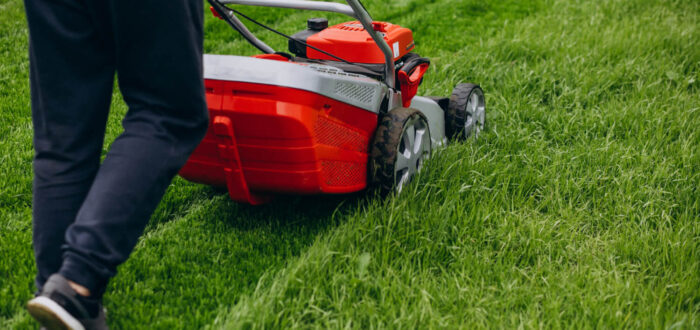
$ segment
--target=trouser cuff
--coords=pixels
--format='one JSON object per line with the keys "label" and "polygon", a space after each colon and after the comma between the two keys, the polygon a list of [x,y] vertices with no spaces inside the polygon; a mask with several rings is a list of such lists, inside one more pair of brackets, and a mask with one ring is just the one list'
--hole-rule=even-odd
{"label": "trouser cuff", "polygon": [[62,266],[59,273],[66,278],[86,288],[90,291],[91,298],[100,298],[104,292],[107,283],[107,279],[103,279],[95,270],[90,267],[88,263],[75,256],[69,254],[64,257]]}

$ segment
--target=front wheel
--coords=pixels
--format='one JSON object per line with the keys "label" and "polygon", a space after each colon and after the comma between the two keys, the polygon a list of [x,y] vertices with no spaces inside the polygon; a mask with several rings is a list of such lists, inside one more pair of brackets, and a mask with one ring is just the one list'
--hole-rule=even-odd
{"label": "front wheel", "polygon": [[477,138],[480,133],[484,128],[486,118],[485,113],[485,100],[484,93],[479,85],[468,83],[456,85],[450,99],[448,109],[446,113],[446,123],[445,127],[447,136],[454,140],[466,139],[472,137]]}
{"label": "front wheel", "polygon": [[382,118],[375,134],[369,166],[371,180],[374,187],[384,194],[394,191],[400,192],[413,178],[422,167],[431,152],[431,140],[428,122],[425,116],[417,110],[404,108],[400,108],[391,111]]}

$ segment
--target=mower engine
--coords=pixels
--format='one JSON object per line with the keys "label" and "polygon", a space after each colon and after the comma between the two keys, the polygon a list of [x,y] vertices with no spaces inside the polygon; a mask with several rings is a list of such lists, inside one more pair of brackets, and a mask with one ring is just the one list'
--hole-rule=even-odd
{"label": "mower engine", "polygon": [[[308,19],[308,29],[300,32],[292,36],[294,40],[289,40],[289,50],[299,57],[318,60],[328,60],[337,61],[337,59],[304,45],[304,43],[329,53],[337,55],[347,61],[354,63],[383,65],[385,61],[383,53],[359,21],[348,22],[328,27],[328,20],[323,18]],[[394,59],[396,62],[415,48],[412,30],[386,22],[373,22],[374,30],[380,32],[393,50]]]}
{"label": "mower engine", "polygon": [[[296,34],[289,41],[289,50],[299,58],[311,60],[337,62],[341,60],[352,63],[351,67],[342,67],[343,70],[377,78],[382,77],[385,60],[384,54],[370,35],[359,21],[352,21],[328,27],[328,20],[324,18],[315,18],[307,21],[307,29]],[[380,33],[393,51],[393,59],[397,68],[396,76],[397,86],[401,93],[403,105],[408,108],[416,92],[431,61],[412,52],[415,47],[412,30],[386,22],[373,22],[372,26],[374,30]],[[361,67],[365,70],[352,72],[357,67]],[[337,66],[340,64],[327,63]]]}

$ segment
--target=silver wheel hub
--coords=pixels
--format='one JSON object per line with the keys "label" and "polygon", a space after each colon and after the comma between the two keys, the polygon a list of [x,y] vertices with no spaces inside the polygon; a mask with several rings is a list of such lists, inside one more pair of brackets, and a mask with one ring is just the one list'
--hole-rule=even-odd
{"label": "silver wheel hub", "polygon": [[411,118],[406,124],[398,145],[397,156],[394,173],[396,189],[399,193],[409,183],[415,175],[422,167],[424,161],[430,154],[431,148],[430,135],[427,123],[422,118]]}
{"label": "silver wheel hub", "polygon": [[470,96],[466,106],[467,118],[465,122],[465,136],[469,137],[473,135],[475,139],[479,137],[478,136],[484,127],[485,119],[485,101],[483,93],[480,89],[474,89]]}

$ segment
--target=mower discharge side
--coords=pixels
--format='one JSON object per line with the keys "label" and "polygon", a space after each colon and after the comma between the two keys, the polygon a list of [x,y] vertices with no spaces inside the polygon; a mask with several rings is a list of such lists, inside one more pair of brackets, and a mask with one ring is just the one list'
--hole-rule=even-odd
{"label": "mower discharge side", "polygon": [[[289,48],[295,55],[271,53],[250,57],[223,55],[204,55],[204,73],[207,103],[210,114],[210,127],[205,137],[180,172],[181,176],[190,181],[227,188],[232,200],[255,205],[266,203],[276,194],[341,194],[361,191],[370,185],[399,190],[409,181],[433,149],[446,143],[445,129],[446,111],[458,100],[470,102],[471,96],[453,95],[452,99],[414,96],[429,65],[429,61],[409,52],[414,48],[412,31],[390,23],[372,22],[373,33],[380,33],[393,52],[397,87],[381,77],[383,72],[395,72],[381,66],[386,55],[363,26],[371,26],[366,22],[349,22],[329,27],[326,20],[309,20],[309,29],[292,37]],[[223,3],[251,4],[246,0],[211,1],[215,15],[228,21],[237,21],[233,11],[225,12]],[[283,2],[256,0],[263,5],[284,6]],[[389,118],[413,118],[404,122],[391,123]],[[253,44],[265,44],[249,36],[239,30]],[[395,110],[404,109],[401,116],[387,116]],[[460,118],[446,118],[453,125],[459,125]],[[295,1],[290,3],[315,5],[313,1]],[[470,103],[463,107],[467,110],[476,108]],[[483,91],[481,109],[483,113]]]}

